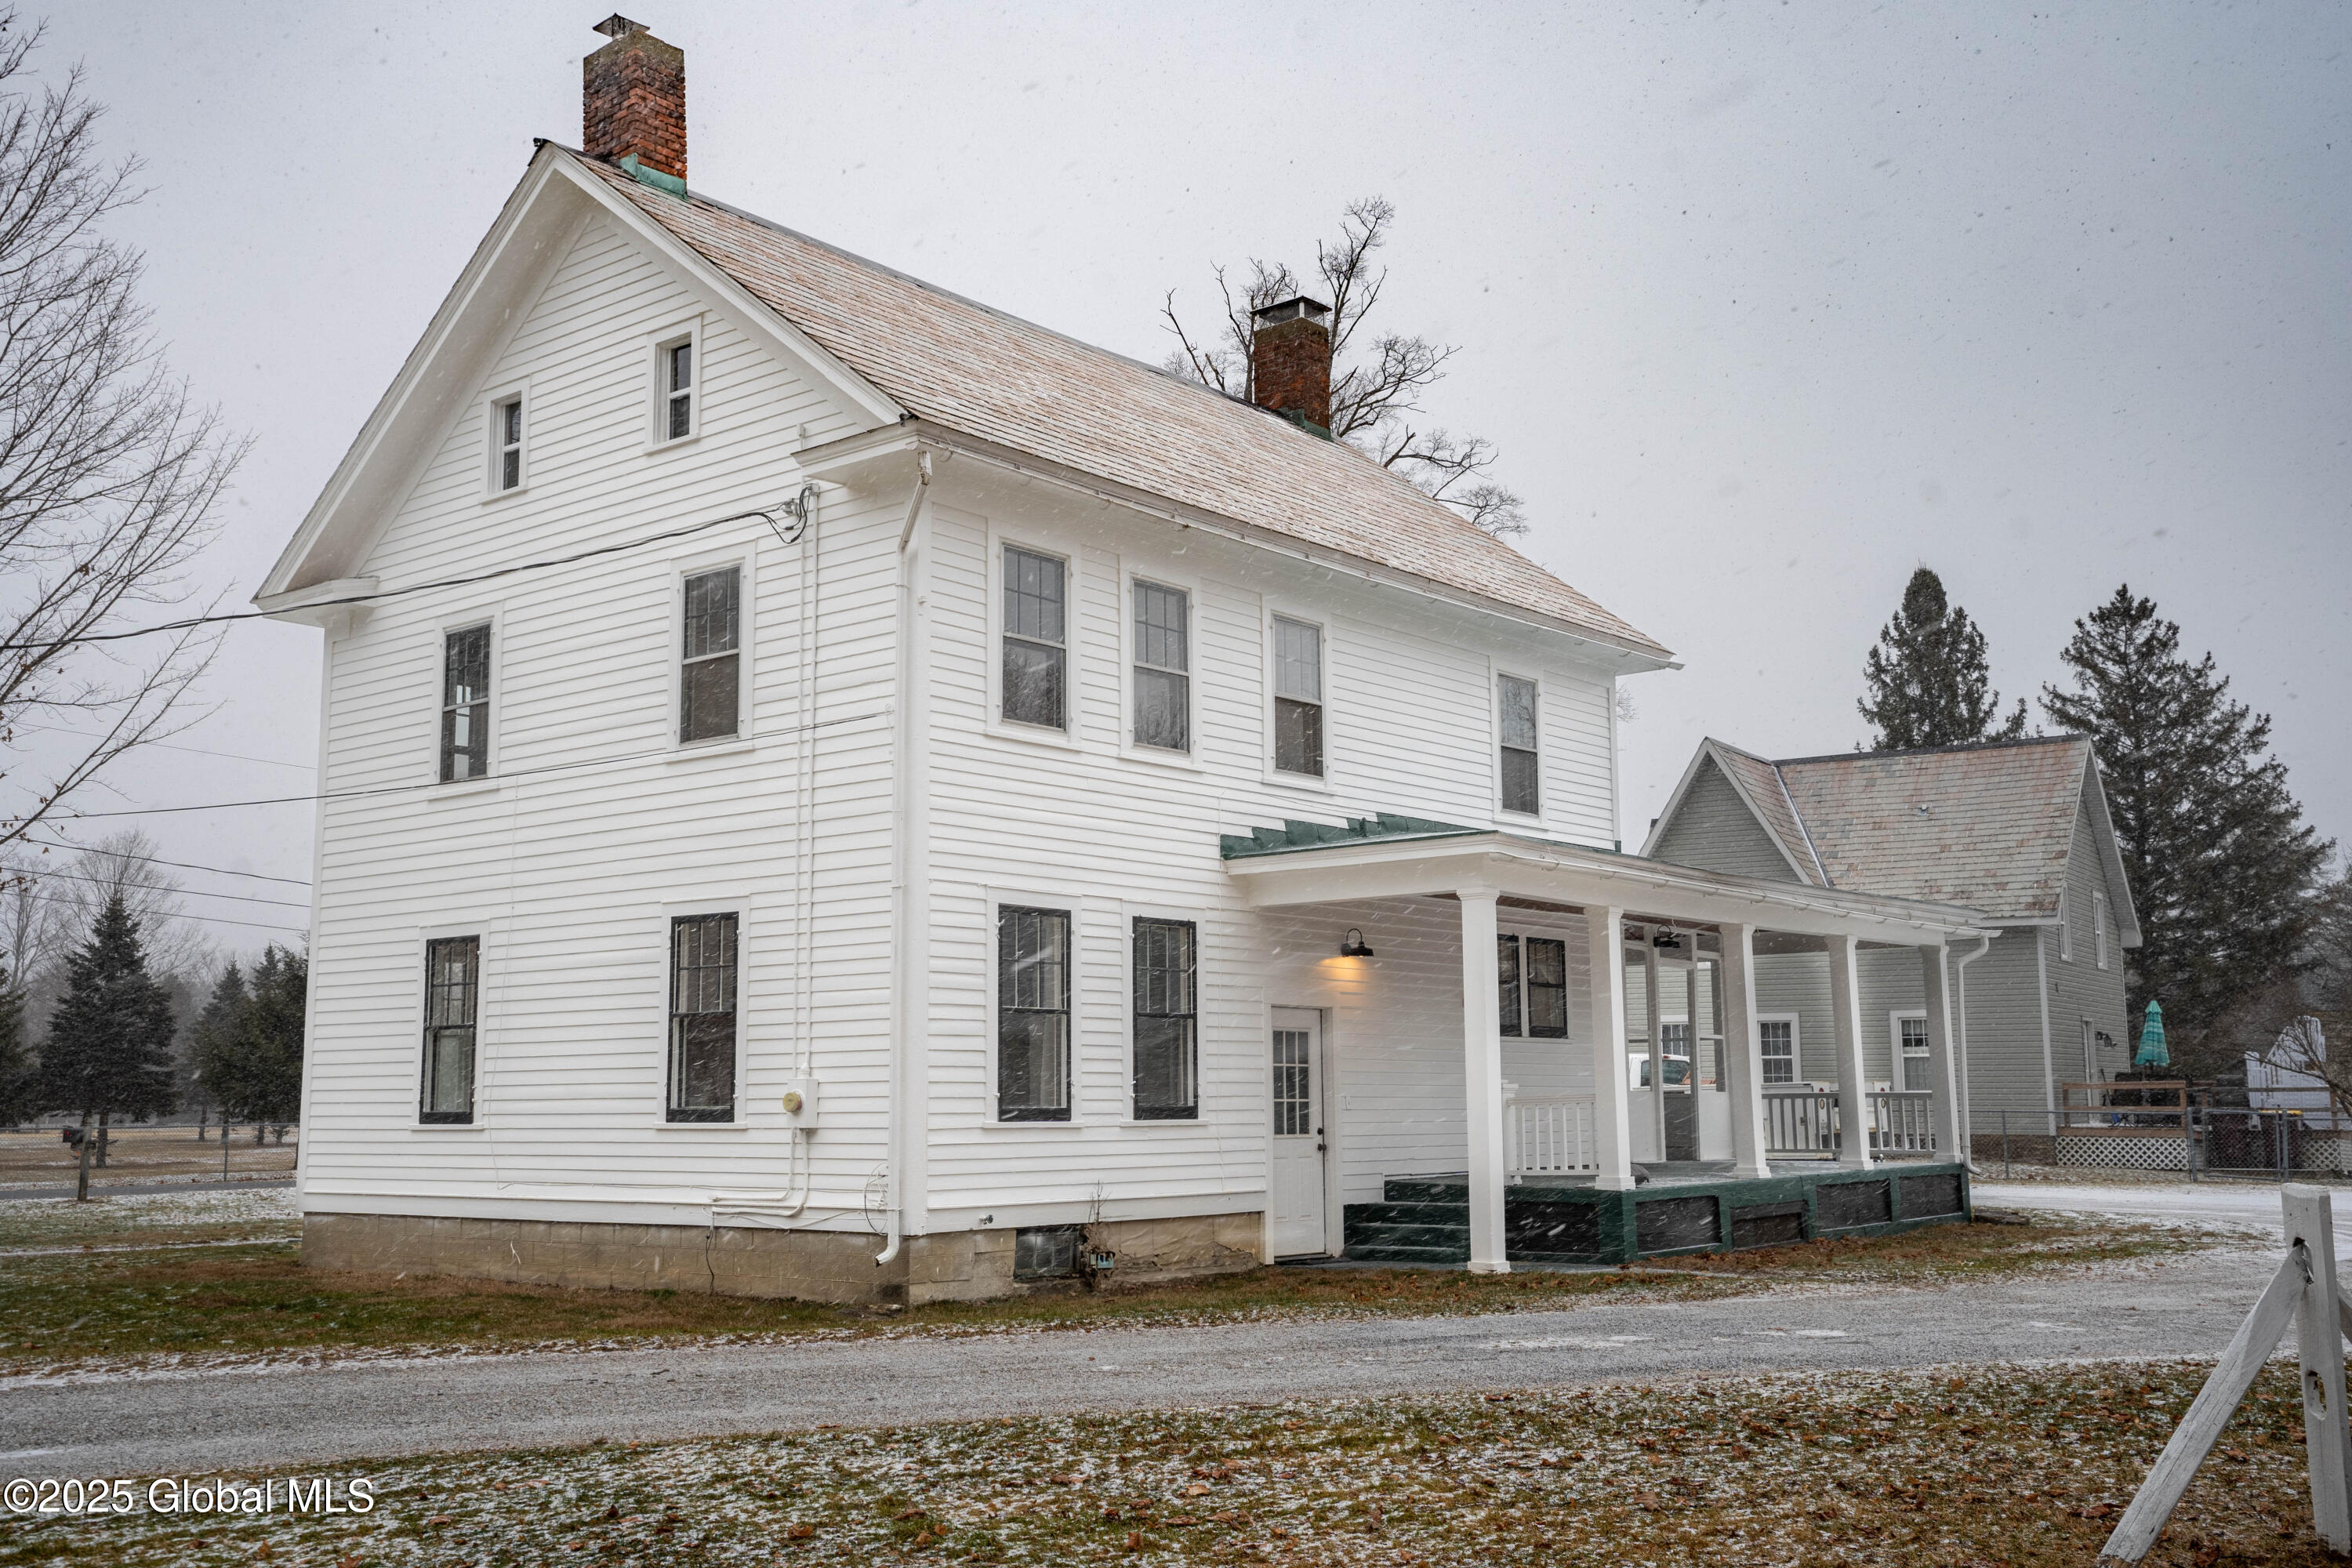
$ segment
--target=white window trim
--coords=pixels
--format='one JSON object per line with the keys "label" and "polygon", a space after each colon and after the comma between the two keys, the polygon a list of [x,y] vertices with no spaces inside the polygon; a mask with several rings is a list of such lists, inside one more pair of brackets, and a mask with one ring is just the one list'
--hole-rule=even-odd
{"label": "white window trim", "polygon": [[[425,749],[428,799],[447,799],[480,794],[496,794],[502,786],[502,767],[505,640],[502,603],[442,616],[434,623],[430,645],[430,702]],[[446,642],[450,634],[487,625],[490,630],[488,772],[480,778],[444,782],[440,777],[441,725],[446,692]]]}
{"label": "white window trim", "polygon": [[[1762,1024],[1785,1022],[1790,1026],[1790,1060],[1792,1068],[1791,1085],[1799,1085],[1811,1081],[1805,1073],[1801,1016],[1791,1012],[1759,1012],[1753,1016],[1758,1026],[1759,1062],[1761,1058]],[[1695,1055],[1697,1042],[1695,1038],[1693,1042]]]}
{"label": "white window trim", "polygon": [[[1078,750],[1081,717],[1081,577],[1078,550],[1026,532],[1003,530],[992,523],[987,531],[986,598],[987,709],[983,718],[983,731],[995,738]],[[1064,725],[1060,729],[1003,719],[1003,563],[1007,546],[1062,561],[1065,571],[1065,669]]]}
{"label": "white window trim", "polygon": [[[984,1097],[979,1126],[1004,1131],[1056,1133],[1087,1126],[1082,1019],[1085,989],[1081,975],[1088,904],[1075,892],[991,887],[985,892],[982,1045]],[[1001,1120],[998,1089],[999,952],[1000,910],[1005,906],[1066,911],[1070,922],[1069,1038],[1068,1087],[1071,1114],[1067,1121]],[[1122,1091],[1123,1102],[1131,1093],[1131,1075]],[[1178,1122],[1177,1127],[1197,1127],[1200,1122]],[[1119,971],[1124,977],[1129,963],[1122,959]],[[1131,1059],[1123,1047],[1122,1061]],[[1123,1022],[1122,1037],[1129,1031]]]}
{"label": "white window trim", "polygon": [[[1335,794],[1335,745],[1332,618],[1269,595],[1262,599],[1261,778],[1264,784],[1282,788]],[[1276,766],[1276,620],[1279,618],[1315,627],[1319,635],[1323,773],[1318,776],[1282,771]]]}
{"label": "white window trim", "polygon": [[[1122,1070],[1120,1126],[1142,1129],[1198,1129],[1210,1123],[1208,1058],[1209,1015],[1203,1002],[1210,924],[1202,910],[1139,902],[1123,902],[1118,905],[1118,998]],[[1139,918],[1189,923],[1195,931],[1195,1042],[1196,1111],[1192,1119],[1139,1119],[1134,1113],[1135,1060],[1133,927]],[[992,1046],[993,1007],[991,1014]]]}
{"label": "white window trim", "polygon": [[2109,958],[2107,936],[2107,900],[2104,892],[2095,891],[2092,900],[2092,913],[2096,969],[2103,971],[2109,969]]}
{"label": "white window trim", "polygon": [[[1549,682],[1538,673],[1489,659],[1487,680],[1489,730],[1488,754],[1492,811],[1496,818],[1541,826],[1545,824],[1549,780],[1546,711]],[[1531,813],[1505,808],[1503,803],[1501,695],[1501,680],[1507,677],[1527,681],[1536,688],[1535,708],[1537,729],[1538,788],[1536,811]]]}
{"label": "white window trim", "polygon": [[2058,941],[2058,955],[2061,962],[2070,963],[2074,962],[2071,900],[2065,889],[2062,889],[2059,895],[2057,917]]}
{"label": "white window trim", "polygon": [[[528,378],[503,384],[485,395],[480,404],[483,446],[481,457],[481,500],[486,503],[511,499],[528,492],[532,480],[533,431],[535,403]],[[521,432],[520,481],[513,489],[499,489],[502,450],[498,410],[501,405],[520,398],[521,405]]]}
{"label": "white window trim", "polygon": [[[667,663],[667,697],[664,719],[667,747],[672,760],[746,751],[757,742],[753,716],[757,710],[755,682],[757,554],[750,545],[673,561],[670,565],[669,612],[664,656]],[[685,587],[688,578],[732,566],[739,569],[738,719],[735,733],[691,742],[680,739],[683,718]]]}
{"label": "white window trim", "polygon": [[[654,1002],[655,1016],[652,1122],[658,1131],[688,1134],[745,1131],[752,1126],[748,1091],[748,1023],[751,1014],[750,981],[752,971],[753,901],[747,892],[665,900],[659,905]],[[736,1035],[734,1045],[734,1118],[728,1121],[674,1122],[667,1120],[669,1033],[673,921],[680,918],[731,913],[737,917]]]}
{"label": "white window trim", "polygon": [[[1908,1091],[1907,1077],[1904,1064],[1901,1024],[1907,1019],[1916,1019],[1925,1026],[1929,1019],[1927,1008],[1895,1008],[1889,1011],[1890,1088],[1896,1092]],[[1932,1078],[1933,1048],[1931,1032],[1928,1054],[1926,1058]]]}
{"label": "white window trim", "polygon": [[[1121,597],[1118,645],[1121,701],[1118,742],[1120,756],[1130,761],[1201,771],[1201,593],[1197,581],[1186,574],[1122,564],[1120,572]],[[1135,623],[1138,582],[1184,593],[1187,602],[1187,750],[1179,751],[1139,744],[1134,741],[1136,671],[1139,650]]]}
{"label": "white window trim", "polygon": [[[406,1056],[409,1071],[407,1120],[409,1131],[431,1135],[467,1134],[485,1131],[490,1124],[487,1064],[490,1037],[492,967],[496,961],[494,939],[504,931],[503,917],[477,919],[418,926],[413,947],[411,975],[415,992]],[[427,1001],[425,977],[429,944],[435,941],[470,936],[478,940],[473,1100],[473,1120],[466,1124],[422,1122],[423,1054]]]}
{"label": "white window trim", "polygon": [[[694,444],[702,434],[708,390],[708,359],[704,344],[704,316],[697,314],[647,335],[643,357],[647,368],[646,452],[668,451]],[[667,352],[681,342],[691,343],[692,383],[689,407],[689,430],[685,436],[668,437],[668,401],[667,379]]]}

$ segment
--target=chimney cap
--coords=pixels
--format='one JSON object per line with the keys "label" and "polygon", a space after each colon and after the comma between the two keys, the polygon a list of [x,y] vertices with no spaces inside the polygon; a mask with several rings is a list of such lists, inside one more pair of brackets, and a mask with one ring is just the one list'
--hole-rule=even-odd
{"label": "chimney cap", "polygon": [[647,31],[646,25],[627,18],[617,12],[594,26],[593,30],[616,40],[634,32]]}
{"label": "chimney cap", "polygon": [[1252,316],[1253,330],[1261,330],[1286,321],[1300,319],[1321,323],[1331,314],[1329,307],[1302,294],[1254,310]]}

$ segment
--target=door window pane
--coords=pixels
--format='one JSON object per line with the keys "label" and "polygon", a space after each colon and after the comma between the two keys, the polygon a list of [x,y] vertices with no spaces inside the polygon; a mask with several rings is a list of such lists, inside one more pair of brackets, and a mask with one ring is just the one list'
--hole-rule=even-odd
{"label": "door window pane", "polygon": [[680,741],[689,742],[734,736],[740,730],[740,568],[732,566],[688,577],[684,584],[685,605],[681,682]]}
{"label": "door window pane", "polygon": [[442,782],[459,782],[487,774],[488,686],[491,628],[486,625],[450,633],[446,636],[439,775]]}
{"label": "door window pane", "polygon": [[1197,931],[1192,923],[1138,918],[1133,929],[1133,994],[1134,1115],[1137,1120],[1192,1119],[1197,1116]]}
{"label": "door window pane", "polygon": [[1273,1114],[1275,1133],[1278,1136],[1311,1136],[1316,1132],[1311,1080],[1312,1043],[1310,1031],[1276,1029],[1273,1033]]}
{"label": "door window pane", "polygon": [[733,1121],[738,978],[738,916],[726,913],[677,919],[672,921],[669,1059],[667,1120],[674,1122]]}
{"label": "door window pane", "polygon": [[420,1119],[425,1123],[464,1124],[472,1121],[479,984],[479,938],[468,937],[435,940],[426,946],[426,987]]}
{"label": "door window pane", "polygon": [[998,1116],[1001,1121],[1068,1121],[1070,1117],[1069,1052],[1069,960],[1070,918],[1068,911],[1006,907],[1000,909],[998,936]]}
{"label": "door window pane", "polygon": [[1003,638],[1001,695],[1003,718],[1007,721],[1059,729],[1066,727],[1066,565],[1061,560],[1007,546],[1003,555]]}

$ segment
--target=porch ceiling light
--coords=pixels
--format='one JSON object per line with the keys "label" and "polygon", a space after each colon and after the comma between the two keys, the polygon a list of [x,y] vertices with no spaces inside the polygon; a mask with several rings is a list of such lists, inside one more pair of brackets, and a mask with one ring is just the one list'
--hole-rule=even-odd
{"label": "porch ceiling light", "polygon": [[1682,945],[1679,937],[1673,931],[1660,929],[1654,937],[1654,944],[1658,950],[1678,950]]}
{"label": "porch ceiling light", "polygon": [[1340,956],[1354,958],[1368,958],[1375,955],[1373,952],[1365,942],[1360,929],[1349,928],[1347,931],[1339,949]]}

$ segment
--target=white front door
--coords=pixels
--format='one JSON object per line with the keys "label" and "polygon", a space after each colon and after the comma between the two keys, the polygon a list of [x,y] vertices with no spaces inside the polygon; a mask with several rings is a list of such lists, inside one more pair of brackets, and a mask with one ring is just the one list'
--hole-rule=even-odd
{"label": "white front door", "polygon": [[1271,1048],[1272,1149],[1268,1196],[1271,1252],[1276,1258],[1328,1254],[1325,1226],[1325,1139],[1322,1104],[1320,1015],[1311,1010],[1276,1009],[1272,1018]]}

